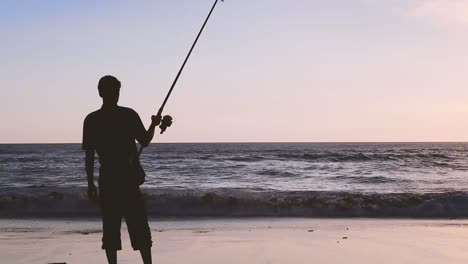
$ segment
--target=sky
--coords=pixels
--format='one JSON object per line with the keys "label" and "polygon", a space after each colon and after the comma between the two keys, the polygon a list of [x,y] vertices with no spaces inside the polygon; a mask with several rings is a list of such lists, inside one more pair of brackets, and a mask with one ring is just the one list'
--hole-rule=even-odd
{"label": "sky", "polygon": [[[153,142],[341,142],[468,141],[468,0],[233,0],[226,0],[217,7],[165,109],[165,114],[173,114],[175,121],[165,134],[156,136]],[[100,108],[101,102],[97,92],[97,81],[104,75],[115,75],[122,83],[120,105],[136,109],[146,126],[150,124],[150,116],[156,113],[213,2],[204,0],[152,1],[118,1],[2,0],[0,4],[0,100],[1,122],[0,143],[81,143],[83,120],[88,113]]]}

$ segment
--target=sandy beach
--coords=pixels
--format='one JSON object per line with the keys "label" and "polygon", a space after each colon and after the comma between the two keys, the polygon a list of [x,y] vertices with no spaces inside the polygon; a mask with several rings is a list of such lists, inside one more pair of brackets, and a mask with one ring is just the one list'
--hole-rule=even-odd
{"label": "sandy beach", "polygon": [[[466,248],[468,244],[468,220],[392,220],[354,219],[276,219],[215,219],[193,220],[154,220],[150,223],[155,244],[153,248],[154,263],[336,263],[468,263],[468,254]],[[0,220],[0,258],[2,263],[16,264],[27,263],[85,263],[89,264],[106,263],[104,252],[100,248],[101,233],[99,220],[15,220],[5,220]],[[122,235],[124,249],[119,252],[119,263],[140,263],[139,254],[131,249],[128,236],[124,227]]]}

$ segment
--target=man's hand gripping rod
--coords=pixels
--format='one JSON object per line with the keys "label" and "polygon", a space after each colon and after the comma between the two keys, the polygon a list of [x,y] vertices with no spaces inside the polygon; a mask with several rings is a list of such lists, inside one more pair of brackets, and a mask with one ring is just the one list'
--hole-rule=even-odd
{"label": "man's hand gripping rod", "polygon": [[[204,29],[209,19],[219,0],[215,0],[215,1],[211,9],[200,30],[186,57],[178,73],[175,78],[167,95],[161,106],[158,111],[157,116],[162,116],[163,111],[166,104],[179,78],[186,64]],[[161,130],[161,134],[163,134],[167,128],[171,126],[172,124],[172,117],[168,115],[167,115],[162,118],[161,123],[159,126]],[[139,154],[141,154],[144,148],[143,145],[140,149]],[[220,1],[224,2],[224,0]]]}

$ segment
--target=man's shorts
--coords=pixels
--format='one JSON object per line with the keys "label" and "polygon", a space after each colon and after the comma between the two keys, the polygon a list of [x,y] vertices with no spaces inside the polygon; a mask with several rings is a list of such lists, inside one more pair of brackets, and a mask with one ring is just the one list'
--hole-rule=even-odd
{"label": "man's shorts", "polygon": [[99,184],[101,210],[103,223],[103,228],[102,249],[117,250],[122,250],[120,233],[122,218],[125,218],[132,246],[134,250],[139,250],[144,248],[148,248],[152,246],[151,233],[149,226],[145,204],[140,190],[138,186],[133,187],[125,186],[124,191],[104,185],[106,184]]}

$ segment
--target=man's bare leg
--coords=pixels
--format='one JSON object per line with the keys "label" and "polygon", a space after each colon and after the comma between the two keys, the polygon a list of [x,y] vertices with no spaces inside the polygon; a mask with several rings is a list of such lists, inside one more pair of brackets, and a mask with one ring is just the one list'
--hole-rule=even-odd
{"label": "man's bare leg", "polygon": [[117,264],[117,251],[115,250],[107,249],[105,250],[107,258],[109,264]]}
{"label": "man's bare leg", "polygon": [[144,264],[152,264],[152,260],[151,247],[147,247],[147,248],[140,249],[140,253]]}

